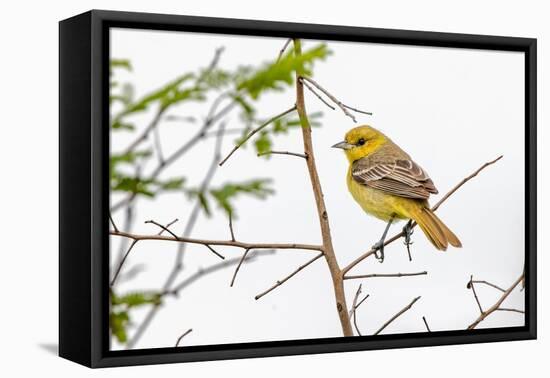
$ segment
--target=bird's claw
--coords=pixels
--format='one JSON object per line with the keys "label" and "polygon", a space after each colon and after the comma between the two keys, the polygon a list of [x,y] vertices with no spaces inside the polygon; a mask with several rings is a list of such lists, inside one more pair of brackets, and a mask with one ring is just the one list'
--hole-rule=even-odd
{"label": "bird's claw", "polygon": [[383,240],[380,240],[373,245],[372,248],[374,251],[374,255],[377,260],[381,263],[383,262],[384,258],[384,244]]}
{"label": "bird's claw", "polygon": [[413,234],[413,230],[411,221],[410,221],[406,223],[407,224],[403,227],[404,239],[404,245],[406,246],[408,254],[409,260],[410,261],[412,261],[412,255],[411,257],[410,247],[413,243],[411,240],[411,235]]}

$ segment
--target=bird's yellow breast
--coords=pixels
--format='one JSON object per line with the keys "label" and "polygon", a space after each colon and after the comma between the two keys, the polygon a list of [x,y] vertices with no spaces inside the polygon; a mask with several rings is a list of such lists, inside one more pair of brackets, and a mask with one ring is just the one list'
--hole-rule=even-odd
{"label": "bird's yellow breast", "polygon": [[410,218],[408,208],[408,202],[410,200],[395,196],[359,183],[354,180],[351,174],[351,164],[346,177],[346,179],[348,188],[354,199],[362,208],[367,213],[385,221],[389,221],[394,216],[399,219],[406,219]]}

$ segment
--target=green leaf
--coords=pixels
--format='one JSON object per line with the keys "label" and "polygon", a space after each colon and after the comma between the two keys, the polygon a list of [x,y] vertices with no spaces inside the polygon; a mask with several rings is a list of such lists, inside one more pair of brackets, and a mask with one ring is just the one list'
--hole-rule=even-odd
{"label": "green leaf", "polygon": [[135,125],[131,123],[119,121],[114,121],[111,126],[113,130],[127,130],[131,131],[135,130]]}
{"label": "green leaf", "polygon": [[140,194],[149,197],[153,197],[156,195],[149,186],[149,185],[153,183],[153,180],[147,179],[143,179],[136,177],[131,177],[119,175],[115,174],[111,183],[111,191],[122,191],[129,192],[135,194]]}
{"label": "green leaf", "polygon": [[192,190],[187,190],[188,197],[191,198],[197,198],[199,202],[199,204],[207,216],[209,217],[213,214],[211,214],[210,205],[204,191],[196,189],[190,189]]}
{"label": "green leaf", "polygon": [[127,335],[126,328],[129,323],[129,316],[126,311],[116,312],[114,311],[110,313],[109,321],[112,334],[117,339],[119,343],[125,343],[127,340]]}
{"label": "green leaf", "polygon": [[[272,146],[272,142],[267,131],[261,131],[259,137],[256,138],[254,142],[257,154],[261,154],[270,151]],[[264,156],[269,157],[269,154]]]}
{"label": "green leaf", "polygon": [[111,303],[113,306],[122,305],[126,306],[128,308],[136,307],[148,304],[152,304],[157,305],[161,304],[161,298],[160,294],[156,293],[144,292],[133,292],[121,296],[117,296],[111,293]]}
{"label": "green leaf", "polygon": [[237,103],[242,108],[245,119],[252,119],[255,113],[255,110],[253,106],[242,96],[237,94],[233,96],[233,98]]}
{"label": "green leaf", "polygon": [[233,75],[228,71],[216,68],[211,70],[207,69],[203,69],[198,76],[199,78],[196,84],[202,85],[204,89],[219,89],[230,84],[233,79]]}
{"label": "green leaf", "polygon": [[151,156],[152,154],[151,150],[143,150],[139,151],[131,151],[127,153],[121,154],[114,154],[114,153],[110,155],[110,164],[111,178],[113,178],[117,175],[115,171],[116,170],[116,166],[123,163],[128,164],[134,164],[138,159],[147,158]]}
{"label": "green leaf", "polygon": [[160,189],[165,190],[177,190],[182,189],[185,182],[185,178],[181,177],[177,178],[173,178],[169,180],[163,182],[159,182],[157,183],[160,187]]}
{"label": "green leaf", "polygon": [[285,55],[277,62],[273,62],[265,65],[239,84],[237,89],[246,91],[252,99],[257,99],[262,92],[269,89],[279,91],[283,89],[285,85],[293,85],[294,77],[296,71],[301,72],[305,75],[310,75],[312,66],[315,61],[322,60],[330,53],[325,44],[321,44],[304,52],[300,56],[295,56],[292,50]]}
{"label": "green leaf", "polygon": [[198,192],[198,196],[199,202],[201,206],[209,218],[211,216],[211,212],[210,208],[209,203],[204,193],[205,192],[200,191],[202,192]]}
{"label": "green leaf", "polygon": [[238,197],[242,195],[249,195],[259,199],[264,199],[269,195],[274,193],[273,189],[268,186],[272,183],[270,179],[256,179],[238,183],[227,183],[220,188],[210,190],[210,195],[214,198],[217,203],[219,208],[223,209],[228,214],[233,214],[234,210],[233,201]]}
{"label": "green leaf", "polygon": [[127,59],[111,59],[110,62],[110,68],[111,70],[115,68],[122,68],[127,70],[131,72],[132,68],[130,61]]}
{"label": "green leaf", "polygon": [[137,101],[130,104],[120,113],[115,117],[114,121],[118,121],[123,117],[138,112],[146,110],[151,104],[157,101],[161,101],[162,104],[166,103],[168,105],[162,105],[165,107],[174,102],[179,101],[183,91],[179,89],[180,85],[194,78],[194,74],[190,73],[179,76],[179,77],[158,89],[146,95]]}

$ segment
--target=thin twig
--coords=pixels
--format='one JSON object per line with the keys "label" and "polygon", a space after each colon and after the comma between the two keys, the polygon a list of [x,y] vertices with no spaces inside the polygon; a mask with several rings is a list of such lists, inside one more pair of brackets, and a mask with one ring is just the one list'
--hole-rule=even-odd
{"label": "thin twig", "polygon": [[261,130],[276,120],[283,117],[288,114],[296,110],[296,106],[294,106],[289,109],[271,118],[253,130],[243,139],[236,145],[234,147],[230,152],[219,164],[221,166],[232,156],[234,152],[238,149],[245,143],[254,135]]}
{"label": "thin twig", "polygon": [[175,343],[175,347],[178,347],[181,340],[190,333],[192,332],[192,329],[189,329],[181,335],[177,340],[176,345]]}
{"label": "thin twig", "polygon": [[350,316],[353,320],[354,326],[359,336],[361,336],[361,333],[358,327],[356,319],[356,309],[358,298],[361,293],[362,284],[360,284],[357,290],[352,303],[352,308],[350,311]]}
{"label": "thin twig", "polygon": [[350,311],[350,318],[352,318],[355,330],[359,336],[363,336],[362,335],[357,323],[357,310],[361,304],[365,302],[365,300],[369,297],[368,293],[364,298],[359,301],[358,300],[359,297],[361,293],[362,285],[363,284],[360,284],[356,293],[353,301],[352,308]]}
{"label": "thin twig", "polygon": [[219,253],[213,248],[210,245],[206,244],[205,246],[213,253],[222,259],[225,259],[225,257]]}
{"label": "thin twig", "polygon": [[164,165],[165,161],[161,143],[160,138],[160,132],[158,127],[153,128],[153,134],[154,138],[155,148],[157,152],[157,156],[159,161],[159,165]]}
{"label": "thin twig", "polygon": [[[178,222],[178,219],[177,218],[175,219],[164,226],[167,229],[171,226],[177,222]],[[157,235],[162,235],[162,234],[165,230],[166,229],[161,229]]]}
{"label": "thin twig", "polygon": [[505,292],[506,290],[494,284],[484,280],[473,280],[470,282],[475,283],[484,284],[494,288],[502,292]]}
{"label": "thin twig", "polygon": [[235,236],[233,227],[232,216],[232,212],[229,212],[229,216],[228,214],[229,220],[229,226],[231,238],[232,241],[235,241]]}
{"label": "thin twig", "polygon": [[[436,205],[432,207],[432,211],[436,211],[447,199],[461,187],[470,180],[479,174],[482,170],[491,165],[495,163],[502,158],[502,155],[497,158],[491,161],[484,164],[472,174],[461,181],[439,200]],[[371,249],[358,257],[342,269],[344,275],[350,270],[358,264],[372,255],[376,253],[376,249],[371,248]],[[402,231],[390,238],[386,239],[384,246],[386,246],[391,243],[399,239],[406,234]],[[413,229],[416,225],[416,222],[413,222],[411,226]]]}
{"label": "thin twig", "polygon": [[119,230],[116,225],[112,217],[111,212],[109,212],[109,219],[111,223],[111,224],[113,227],[114,231],[118,232]]}
{"label": "thin twig", "polygon": [[[165,295],[171,295],[178,296],[181,290],[186,288],[201,278],[207,275],[218,271],[237,264],[241,261],[241,257],[235,257],[223,261],[210,266],[206,268],[200,268],[194,273],[177,284],[171,289],[166,291],[161,294]],[[275,252],[275,250],[264,250],[260,251],[255,251],[255,253],[247,258],[242,264],[247,264],[256,261],[258,257],[262,256],[273,255]]]}
{"label": "thin twig", "polygon": [[257,154],[258,157],[262,156],[275,154],[282,155],[289,155],[299,157],[306,159],[307,159],[307,155],[305,154],[298,153],[286,151],[275,151],[271,150],[273,151],[268,151],[260,153]]}
{"label": "thin twig", "polygon": [[426,316],[422,316],[423,321],[428,332],[431,332],[431,330],[429,326],[425,317]]}
{"label": "thin twig", "polygon": [[484,164],[473,173],[465,178],[454,187],[448,192],[433,206],[431,210],[436,211],[440,206],[444,202],[461,187],[470,180],[477,176],[479,173],[487,167],[494,164],[498,161],[504,157],[501,155],[495,159]]}
{"label": "thin twig", "polygon": [[478,297],[476,292],[475,290],[475,286],[472,281],[473,281],[473,275],[471,275],[471,277],[467,287],[472,290],[473,295],[478,306],[481,314],[484,312]]}
{"label": "thin twig", "polygon": [[522,273],[518,279],[506,290],[493,306],[492,306],[487,310],[481,313],[479,317],[472,323],[466,329],[473,329],[488,316],[499,309],[501,305],[514,289],[524,278],[524,273]]}
{"label": "thin twig", "polygon": [[310,92],[312,93],[321,101],[328,107],[333,110],[337,109],[331,105],[317,93],[315,89],[302,78],[300,78],[301,81]]}
{"label": "thin twig", "polygon": [[515,312],[523,314],[525,313],[525,311],[513,308],[499,308],[495,310],[498,311],[502,311]]}
{"label": "thin twig", "polygon": [[220,59],[221,55],[225,49],[222,45],[221,47],[216,48],[215,53],[214,51],[214,56],[212,60],[206,70],[204,71],[203,72],[198,80],[199,83],[204,81],[207,76],[212,73],[218,64]]}
{"label": "thin twig", "polygon": [[123,265],[134,246],[137,244],[138,240],[133,240],[121,261],[120,261],[111,281],[110,286],[112,287],[114,284],[121,270]]}
{"label": "thin twig", "polygon": [[263,292],[255,296],[256,301],[257,300],[261,298],[275,289],[283,284],[302,270],[323,256],[323,255],[322,251],[321,253],[317,255],[304,264],[300,266],[290,274],[283,278],[283,279],[276,281],[276,283],[272,286]]}
{"label": "thin twig", "polygon": [[372,115],[372,113],[363,111],[357,109],[344,104],[329,92],[321,86],[314,80],[308,77],[302,76],[302,79],[310,83],[319,90],[323,93],[334,103],[342,110],[345,115],[351,118],[353,122],[357,122],[355,116],[348,111],[348,109],[363,114]]}
{"label": "thin twig", "polygon": [[279,62],[292,40],[290,37],[289,39],[287,39],[284,45],[279,52],[276,62],[277,63]]}
{"label": "thin twig", "polygon": [[138,137],[134,140],[123,150],[122,155],[126,155],[130,153],[136,149],[141,143],[148,139],[150,132],[157,127],[166,109],[165,107],[159,107],[158,111],[157,111],[148,125]]}
{"label": "thin twig", "polygon": [[356,308],[358,299],[362,291],[362,284],[359,284],[358,288],[354,296],[354,298],[352,303],[352,307],[350,311],[349,312],[349,316],[352,317],[355,309]]}
{"label": "thin twig", "polygon": [[344,280],[355,279],[375,278],[388,277],[406,277],[413,276],[426,275],[429,273],[426,271],[421,271],[423,272],[407,273],[398,273],[384,274],[386,273],[380,274],[372,274],[358,275],[344,276]]}
{"label": "thin twig", "polygon": [[[148,220],[143,223],[148,224],[153,224],[161,228],[161,231],[166,231],[176,239],[178,239],[180,238],[167,227],[169,226],[165,226],[153,220]],[[161,236],[161,234],[160,232],[156,235]]]}
{"label": "thin twig", "polygon": [[421,298],[421,296],[417,296],[419,297],[414,298],[411,302],[397,313],[379,328],[373,335],[377,335],[395,320],[400,316],[411,308],[415,303],[417,301]]}
{"label": "thin twig", "polygon": [[[124,224],[123,228],[128,230],[132,229],[134,221],[134,208],[133,204],[128,204],[125,210],[124,220]],[[113,266],[118,266],[122,260],[128,248],[130,240],[124,238],[119,244],[117,256],[116,263],[113,263]]]}
{"label": "thin twig", "polygon": [[232,279],[230,283],[230,287],[233,287],[236,277],[244,260],[245,260],[250,250],[251,249],[246,249],[241,258],[238,265],[237,266],[232,277]]}

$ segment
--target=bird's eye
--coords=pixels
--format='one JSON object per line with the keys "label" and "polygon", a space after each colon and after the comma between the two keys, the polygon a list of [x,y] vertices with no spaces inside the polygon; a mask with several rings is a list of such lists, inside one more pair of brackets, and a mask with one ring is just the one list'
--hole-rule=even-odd
{"label": "bird's eye", "polygon": [[366,142],[364,138],[360,138],[357,142],[357,145],[361,146],[365,144],[365,142]]}

